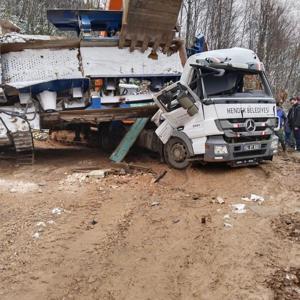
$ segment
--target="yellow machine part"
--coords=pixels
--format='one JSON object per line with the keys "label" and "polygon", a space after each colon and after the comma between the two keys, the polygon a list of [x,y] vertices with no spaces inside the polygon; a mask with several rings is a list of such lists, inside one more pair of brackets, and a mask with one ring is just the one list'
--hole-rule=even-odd
{"label": "yellow machine part", "polygon": [[119,46],[122,48],[129,44],[130,44],[130,50],[132,51],[137,48],[141,48],[143,52],[149,47],[153,48],[154,53],[160,46],[166,52],[176,52],[178,49],[178,40],[175,39],[176,28],[178,16],[181,8],[182,0],[123,0],[123,23],[120,37]]}

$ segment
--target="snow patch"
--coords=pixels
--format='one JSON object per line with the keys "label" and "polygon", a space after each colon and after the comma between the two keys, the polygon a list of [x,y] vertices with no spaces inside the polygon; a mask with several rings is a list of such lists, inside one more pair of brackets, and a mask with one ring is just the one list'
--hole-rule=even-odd
{"label": "snow patch", "polygon": [[12,33],[8,33],[2,36],[0,36],[0,44],[5,44],[20,43],[24,43],[32,41],[44,41],[53,40],[54,38],[50,36],[44,35],[25,35],[14,32],[10,32]]}

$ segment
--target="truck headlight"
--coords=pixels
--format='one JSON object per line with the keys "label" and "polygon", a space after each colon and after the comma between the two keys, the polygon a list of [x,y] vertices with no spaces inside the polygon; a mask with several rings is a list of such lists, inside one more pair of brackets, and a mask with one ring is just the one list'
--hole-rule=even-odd
{"label": "truck headlight", "polygon": [[228,154],[227,146],[223,145],[216,145],[218,146],[214,146],[214,154],[217,155],[221,155]]}

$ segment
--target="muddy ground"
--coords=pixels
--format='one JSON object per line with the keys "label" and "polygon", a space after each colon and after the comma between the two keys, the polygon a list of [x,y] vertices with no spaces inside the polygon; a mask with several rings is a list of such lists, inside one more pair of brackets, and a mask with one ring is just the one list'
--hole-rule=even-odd
{"label": "muddy ground", "polygon": [[[300,158],[292,154],[277,156],[274,161],[257,167],[233,169],[225,166],[194,166],[185,171],[172,170],[147,154],[130,155],[128,161],[150,168],[155,172],[135,170],[129,173],[123,171],[98,179],[74,171],[93,167],[104,169],[113,167],[106,155],[97,150],[77,147],[70,149],[53,143],[37,151],[37,160],[34,166],[16,168],[11,160],[1,160],[0,198],[0,299],[148,299],[198,299],[202,300],[211,299],[300,299],[299,269],[300,265],[299,223],[300,217]],[[240,198],[255,193],[264,197],[264,202],[245,201]],[[233,212],[232,204],[246,204],[244,213]],[[168,173],[157,184],[152,180],[165,169]]]}

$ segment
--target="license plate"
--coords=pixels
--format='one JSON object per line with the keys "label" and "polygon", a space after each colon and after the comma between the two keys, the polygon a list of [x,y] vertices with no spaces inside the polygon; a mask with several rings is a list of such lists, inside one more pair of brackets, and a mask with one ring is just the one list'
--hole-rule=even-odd
{"label": "license plate", "polygon": [[244,151],[261,150],[259,149],[261,149],[261,145],[259,144],[248,144],[250,145],[245,145],[244,147]]}

